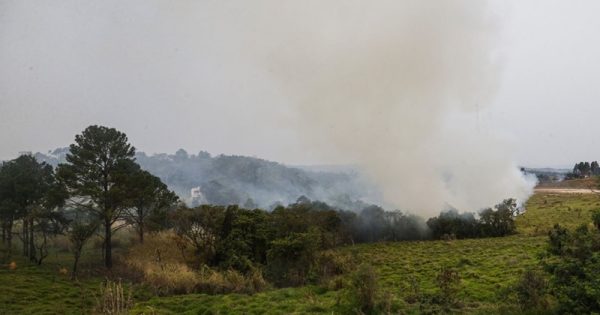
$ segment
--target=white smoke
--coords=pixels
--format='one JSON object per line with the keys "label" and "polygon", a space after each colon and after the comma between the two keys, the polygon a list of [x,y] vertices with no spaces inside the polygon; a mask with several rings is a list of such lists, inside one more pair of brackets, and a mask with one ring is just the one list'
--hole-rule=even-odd
{"label": "white smoke", "polygon": [[309,143],[328,155],[358,163],[380,185],[387,202],[402,209],[425,214],[434,214],[449,205],[465,211],[473,211],[496,204],[503,199],[513,197],[523,201],[531,194],[534,182],[525,178],[514,164],[510,146],[500,140],[477,121],[478,111],[484,111],[494,95],[501,69],[497,51],[498,35],[496,21],[483,1],[419,1],[321,3],[312,5],[281,6],[277,12],[279,23],[268,24],[274,45],[267,63],[290,100],[296,105],[299,125]]}

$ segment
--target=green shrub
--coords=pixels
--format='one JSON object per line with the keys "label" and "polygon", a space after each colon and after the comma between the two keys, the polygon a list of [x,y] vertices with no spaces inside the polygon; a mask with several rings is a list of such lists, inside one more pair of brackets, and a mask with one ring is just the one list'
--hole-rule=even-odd
{"label": "green shrub", "polygon": [[583,225],[572,232],[557,225],[549,234],[549,245],[547,251],[547,255],[543,258],[542,262],[546,270],[550,275],[550,287],[552,294],[557,300],[559,308],[559,312],[579,314],[600,312],[600,278],[597,273],[600,268],[600,234],[594,231],[589,231],[587,225]]}
{"label": "green shrub", "polygon": [[533,311],[537,310],[541,311],[547,309],[548,303],[546,298],[547,282],[543,276],[543,275],[538,272],[531,270],[526,270],[515,287],[516,292],[519,305],[523,311]]}
{"label": "green shrub", "polygon": [[287,237],[278,239],[271,242],[271,247],[267,253],[267,267],[269,279],[279,286],[293,286],[302,285],[311,282],[316,276],[310,274],[314,269],[318,247],[319,234],[315,231],[310,231],[306,233],[293,233]]}
{"label": "green shrub", "polygon": [[592,220],[596,228],[600,231],[600,209],[597,209],[592,212]]}
{"label": "green shrub", "polygon": [[342,253],[338,251],[328,250],[315,254],[315,261],[313,265],[312,273],[322,282],[327,282],[331,278],[342,275],[350,271],[354,268],[354,263],[350,254],[348,253]]}
{"label": "green shrub", "polygon": [[376,307],[376,301],[378,290],[377,276],[373,267],[367,264],[361,265],[353,276],[351,283],[351,294],[355,305],[361,312],[368,313],[374,312]]}
{"label": "green shrub", "polygon": [[436,282],[439,289],[437,300],[438,303],[448,309],[452,307],[460,306],[458,304],[457,296],[460,289],[460,276],[457,270],[447,267],[442,267],[438,275],[437,274]]}

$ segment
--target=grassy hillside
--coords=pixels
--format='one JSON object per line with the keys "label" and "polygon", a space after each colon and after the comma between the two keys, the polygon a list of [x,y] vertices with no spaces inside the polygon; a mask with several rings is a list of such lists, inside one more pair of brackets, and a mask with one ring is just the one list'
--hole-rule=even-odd
{"label": "grassy hillside", "polygon": [[548,230],[555,224],[558,223],[569,228],[574,228],[583,223],[591,222],[591,211],[600,208],[600,195],[594,194],[573,194],[535,193],[528,201],[526,205],[526,212],[516,220],[519,233],[527,235],[546,235]]}
{"label": "grassy hillside", "polygon": [[[352,255],[357,263],[367,263],[373,266],[378,274],[380,290],[389,302],[392,310],[415,314],[430,310],[428,305],[422,306],[411,297],[417,291],[426,294],[436,292],[436,276],[443,266],[457,268],[461,278],[461,289],[459,294],[463,306],[460,311],[466,313],[498,313],[514,296],[511,287],[518,279],[524,269],[537,266],[537,254],[543,250],[546,242],[545,232],[557,222],[571,227],[590,222],[590,210],[600,207],[600,197],[592,194],[535,194],[527,204],[527,212],[517,219],[518,234],[511,237],[446,241],[430,241],[365,244],[341,248],[337,251]],[[135,288],[137,304],[131,313],[138,314],[344,314],[352,311],[348,303],[348,294],[337,282],[323,285],[271,290],[250,296],[237,294],[215,295],[196,294],[145,299],[148,295],[142,288]],[[55,256],[42,267],[20,266],[15,270],[0,269],[0,314],[50,314],[54,313],[77,314],[90,309],[94,302],[93,294],[101,281],[100,277],[87,277],[76,285],[58,273],[58,266],[68,260],[68,256]],[[338,281],[343,283],[348,281],[348,276]]]}

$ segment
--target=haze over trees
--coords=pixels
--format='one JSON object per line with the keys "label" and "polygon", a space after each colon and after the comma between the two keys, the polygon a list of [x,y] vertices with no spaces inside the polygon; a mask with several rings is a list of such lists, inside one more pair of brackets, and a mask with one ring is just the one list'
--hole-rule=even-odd
{"label": "haze over trees", "polygon": [[[277,204],[292,204],[302,195],[314,200],[320,200],[337,207],[349,210],[359,211],[367,205],[363,200],[377,202],[382,199],[375,186],[367,182],[358,171],[350,167],[294,167],[253,157],[220,155],[214,156],[203,150],[193,155],[181,149],[174,154],[163,154],[147,155],[142,152],[136,152],[135,159],[142,169],[156,176],[190,206],[202,204],[225,205],[235,204],[249,208],[273,209]],[[36,153],[35,158],[53,165],[63,164],[70,149],[60,148],[46,154]],[[201,199],[190,200],[190,189],[200,187]]]}

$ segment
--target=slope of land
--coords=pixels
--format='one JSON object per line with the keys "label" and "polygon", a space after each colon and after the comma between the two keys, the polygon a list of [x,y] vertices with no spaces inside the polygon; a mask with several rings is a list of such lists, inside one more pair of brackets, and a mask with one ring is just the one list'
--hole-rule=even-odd
{"label": "slope of land", "polygon": [[[527,211],[517,218],[518,234],[509,237],[445,241],[429,241],[365,244],[344,247],[336,250],[352,255],[357,263],[369,263],[377,270],[381,290],[389,296],[393,310],[401,313],[418,314],[427,311],[429,306],[411,300],[410,296],[415,290],[425,293],[436,292],[435,279],[442,266],[454,267],[459,271],[461,279],[460,299],[463,305],[461,312],[479,314],[510,310],[510,303],[515,297],[512,287],[525,269],[538,266],[537,255],[545,249],[548,230],[556,223],[572,228],[580,224],[591,222],[590,211],[600,207],[600,197],[592,194],[554,194],[536,193],[526,204]],[[136,302],[132,314],[345,314],[351,311],[346,302],[348,292],[334,285],[323,285],[294,288],[275,289],[252,295],[233,294],[217,295],[195,294],[164,297],[152,297],[142,288],[135,288]],[[17,270],[0,269],[0,314],[77,314],[94,303],[94,288],[99,288],[100,276],[84,277],[81,282],[73,283],[58,272],[58,267],[70,264],[70,256],[65,253],[56,253],[42,267],[26,266],[20,261]]]}

